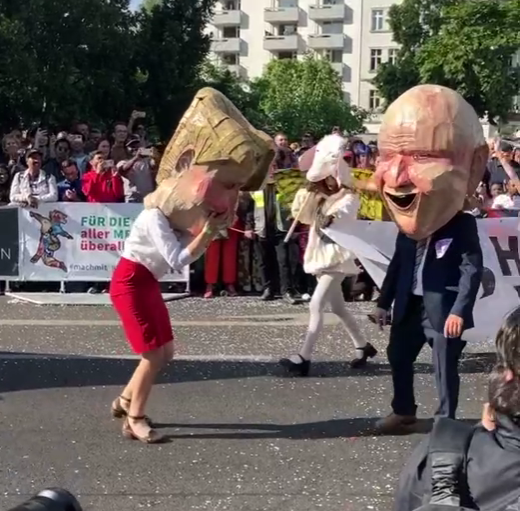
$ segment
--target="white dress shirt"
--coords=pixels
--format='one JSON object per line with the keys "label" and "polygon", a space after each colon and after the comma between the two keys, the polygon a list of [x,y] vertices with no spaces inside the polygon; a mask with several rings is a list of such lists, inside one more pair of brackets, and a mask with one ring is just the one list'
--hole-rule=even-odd
{"label": "white dress shirt", "polygon": [[121,257],[143,265],[158,279],[165,275],[169,269],[180,270],[195,260],[172,229],[167,219],[159,209],[144,209],[134,221],[130,234],[125,243],[125,248]]}
{"label": "white dress shirt", "polygon": [[419,263],[419,267],[417,273],[417,281],[415,287],[412,291],[413,294],[417,296],[423,296],[423,273],[426,255],[428,251],[431,237],[426,239],[426,243],[422,257]]}

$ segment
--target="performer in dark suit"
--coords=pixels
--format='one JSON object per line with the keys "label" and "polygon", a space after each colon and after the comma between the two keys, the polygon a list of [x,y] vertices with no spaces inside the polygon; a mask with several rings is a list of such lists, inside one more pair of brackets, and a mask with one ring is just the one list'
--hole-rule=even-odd
{"label": "performer in dark suit", "polygon": [[472,107],[455,91],[437,85],[422,85],[408,90],[387,109],[380,129],[378,145],[380,153],[375,179],[388,212],[399,228],[394,254],[387,271],[375,314],[377,322],[383,327],[393,302],[394,309],[387,353],[392,370],[394,393],[392,404],[393,413],[378,423],[382,430],[391,430],[416,422],[416,407],[413,386],[413,365],[425,342],[432,347],[433,363],[440,402],[437,415],[454,418],[458,402],[459,388],[458,363],[465,344],[461,337],[465,330],[473,327],[473,310],[483,271],[483,260],[475,217],[463,212],[466,197],[472,195],[484,172],[488,151],[478,117]]}
{"label": "performer in dark suit", "polygon": [[475,218],[469,214],[460,212],[445,225],[424,240],[416,241],[401,233],[397,237],[395,251],[382,286],[378,307],[381,311],[378,317],[384,317],[394,301],[393,318],[388,349],[388,356],[392,369],[394,396],[392,407],[395,414],[404,418],[404,422],[411,422],[415,420],[416,407],[413,389],[413,365],[425,343],[430,344],[440,404],[437,415],[454,418],[458,402],[459,388],[458,362],[466,342],[461,340],[462,331],[474,327],[473,310],[483,271],[483,260]]}

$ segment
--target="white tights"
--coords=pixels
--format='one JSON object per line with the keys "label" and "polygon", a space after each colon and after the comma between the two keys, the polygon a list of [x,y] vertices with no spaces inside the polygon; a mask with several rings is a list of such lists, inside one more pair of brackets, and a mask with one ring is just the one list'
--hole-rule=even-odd
{"label": "white tights", "polygon": [[310,311],[310,319],[308,329],[304,343],[300,352],[300,356],[307,360],[311,358],[314,347],[323,326],[325,306],[329,303],[332,312],[340,318],[349,336],[353,342],[356,348],[362,348],[366,346],[366,341],[354,317],[346,310],[341,284],[345,277],[345,274],[335,273],[333,274],[322,274],[317,277],[317,285],[311,299],[309,307]]}

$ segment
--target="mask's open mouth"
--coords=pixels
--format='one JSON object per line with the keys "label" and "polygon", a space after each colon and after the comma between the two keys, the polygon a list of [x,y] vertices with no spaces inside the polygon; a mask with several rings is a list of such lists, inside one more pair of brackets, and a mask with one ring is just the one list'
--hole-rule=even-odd
{"label": "mask's open mouth", "polygon": [[416,203],[420,195],[416,192],[406,191],[402,191],[394,190],[391,192],[385,190],[384,194],[388,201],[392,203],[398,210],[405,211],[411,209]]}

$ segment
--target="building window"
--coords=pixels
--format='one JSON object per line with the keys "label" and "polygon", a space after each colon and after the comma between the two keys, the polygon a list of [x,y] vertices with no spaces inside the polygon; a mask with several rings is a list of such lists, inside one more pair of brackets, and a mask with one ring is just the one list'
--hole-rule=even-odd
{"label": "building window", "polygon": [[377,91],[373,89],[369,91],[369,110],[373,111],[378,110],[381,106],[381,99]]}
{"label": "building window", "polygon": [[370,72],[376,72],[379,66],[382,62],[382,50],[380,49],[371,49],[370,52],[370,66],[369,68]]}
{"label": "building window", "polygon": [[278,35],[281,36],[295,35],[297,32],[297,25],[279,25],[278,28]]}
{"label": "building window", "polygon": [[342,50],[326,50],[323,55],[323,58],[328,61],[332,63],[342,63],[343,61],[343,54]]}
{"label": "building window", "polygon": [[398,49],[396,48],[392,48],[388,50],[388,62],[391,64],[396,64],[398,52]]}
{"label": "building window", "polygon": [[222,33],[222,37],[225,39],[230,38],[238,38],[240,35],[240,31],[239,27],[231,26],[227,27],[223,27]]}
{"label": "building window", "polygon": [[284,59],[296,59],[296,53],[294,52],[278,52],[277,57],[277,58],[281,60]]}
{"label": "building window", "polygon": [[239,63],[239,54],[229,53],[231,54],[226,54],[222,55],[222,63],[225,65],[238,65]]}
{"label": "building window", "polygon": [[344,28],[343,23],[333,22],[327,22],[327,21],[322,23],[322,34],[341,34],[344,32]]}
{"label": "building window", "polygon": [[223,3],[223,10],[225,11],[229,11],[240,10],[240,2],[237,0],[228,0],[224,2]]}
{"label": "building window", "polygon": [[385,22],[385,13],[383,9],[373,9],[371,13],[371,31],[375,32],[378,31],[383,31],[385,27],[384,28]]}

